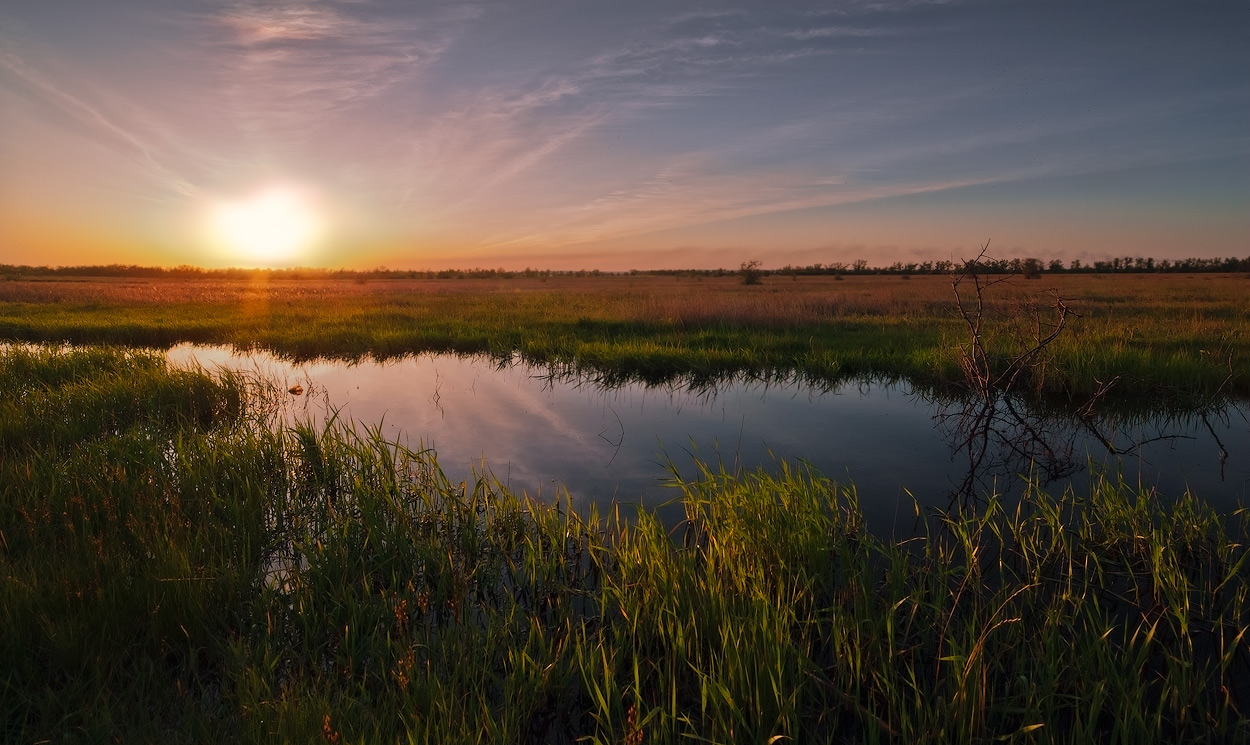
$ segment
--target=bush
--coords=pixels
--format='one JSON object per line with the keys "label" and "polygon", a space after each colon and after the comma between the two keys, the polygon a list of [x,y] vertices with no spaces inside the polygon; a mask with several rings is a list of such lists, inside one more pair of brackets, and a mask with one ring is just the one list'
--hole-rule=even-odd
{"label": "bush", "polygon": [[764,273],[759,260],[751,260],[742,262],[739,271],[739,275],[744,285],[756,285],[760,284]]}

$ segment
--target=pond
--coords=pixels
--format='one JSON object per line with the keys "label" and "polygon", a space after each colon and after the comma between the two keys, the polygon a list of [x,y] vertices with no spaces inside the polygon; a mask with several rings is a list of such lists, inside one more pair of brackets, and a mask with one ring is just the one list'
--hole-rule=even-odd
{"label": "pond", "polygon": [[1250,425],[1244,404],[1224,401],[1201,410],[1161,416],[1139,414],[1041,415],[1008,398],[994,402],[937,400],[904,384],[866,381],[825,390],[808,384],[742,381],[709,389],[625,385],[609,387],[519,363],[505,364],[489,358],[425,355],[386,361],[292,363],[264,353],[236,354],[229,348],[180,345],[166,353],[174,363],[257,371],[305,392],[290,399],[283,416],[323,422],[331,412],[358,425],[380,426],[383,435],[412,447],[432,447],[448,476],[458,481],[484,469],[514,489],[550,499],[565,487],[577,506],[646,505],[671,522],[681,518],[680,505],[661,506],[678,495],[670,484],[674,472],[687,479],[697,476],[699,463],[728,470],[778,467],[778,461],[805,462],[833,480],[855,484],[869,527],[880,534],[910,534],[917,509],[985,495],[989,490],[1018,494],[1029,471],[1054,494],[1068,487],[1086,490],[1092,473],[1120,474],[1128,484],[1154,488],[1167,498],[1189,489],[1225,513],[1250,498]]}

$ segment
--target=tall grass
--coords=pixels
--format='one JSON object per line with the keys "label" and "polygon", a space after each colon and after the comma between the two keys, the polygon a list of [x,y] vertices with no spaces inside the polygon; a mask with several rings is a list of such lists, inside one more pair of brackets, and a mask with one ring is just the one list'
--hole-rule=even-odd
{"label": "tall grass", "polygon": [[[148,737],[183,729],[182,723],[216,719],[224,671],[215,661],[246,604],[263,542],[264,494],[251,488],[229,488],[234,481],[268,474],[270,463],[256,461],[261,452],[231,448],[220,437],[242,419],[243,381],[231,375],[212,380],[206,375],[169,369],[159,355],[98,350],[7,349],[0,358],[0,503],[0,546],[2,559],[0,665],[6,742],[33,742],[53,735],[73,741],[106,741],[137,726]],[[212,485],[186,483],[191,447],[195,456],[230,461]],[[204,734],[191,725],[187,735]]]}
{"label": "tall grass", "polygon": [[977,512],[919,513],[915,537],[899,541],[866,532],[855,490],[800,468],[735,475],[709,469],[677,482],[687,518],[672,532],[653,515],[578,514],[567,497],[541,503],[483,476],[452,484],[431,452],[412,450],[338,422],[282,428],[255,406],[262,382],[169,369],[157,358],[133,351],[6,349],[0,357],[6,417],[24,417],[0,444],[0,735],[5,742],[209,741],[300,742],[1247,742],[1250,699],[1250,572],[1244,515],[1219,516],[1190,494],[1170,499],[1105,478],[1088,494],[1051,496],[1034,487],[1012,507],[991,495]]}

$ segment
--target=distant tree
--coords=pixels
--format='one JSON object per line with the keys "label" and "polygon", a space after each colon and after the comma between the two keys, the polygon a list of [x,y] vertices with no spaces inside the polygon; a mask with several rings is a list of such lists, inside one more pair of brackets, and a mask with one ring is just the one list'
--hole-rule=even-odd
{"label": "distant tree", "polygon": [[761,267],[761,261],[757,260],[750,260],[742,262],[738,273],[744,285],[756,285],[760,284],[764,273]]}
{"label": "distant tree", "polygon": [[1043,266],[1041,260],[1034,258],[1026,258],[1020,264],[1020,271],[1026,279],[1040,279]]}

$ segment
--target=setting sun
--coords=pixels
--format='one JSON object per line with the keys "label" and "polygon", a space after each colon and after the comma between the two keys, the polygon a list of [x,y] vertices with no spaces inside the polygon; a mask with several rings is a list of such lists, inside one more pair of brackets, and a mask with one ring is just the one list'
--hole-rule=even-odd
{"label": "setting sun", "polygon": [[295,260],[315,241],[322,229],[322,219],[310,199],[292,188],[272,187],[254,193],[241,199],[218,202],[211,210],[209,216],[209,226],[214,242],[234,259],[264,265]]}

